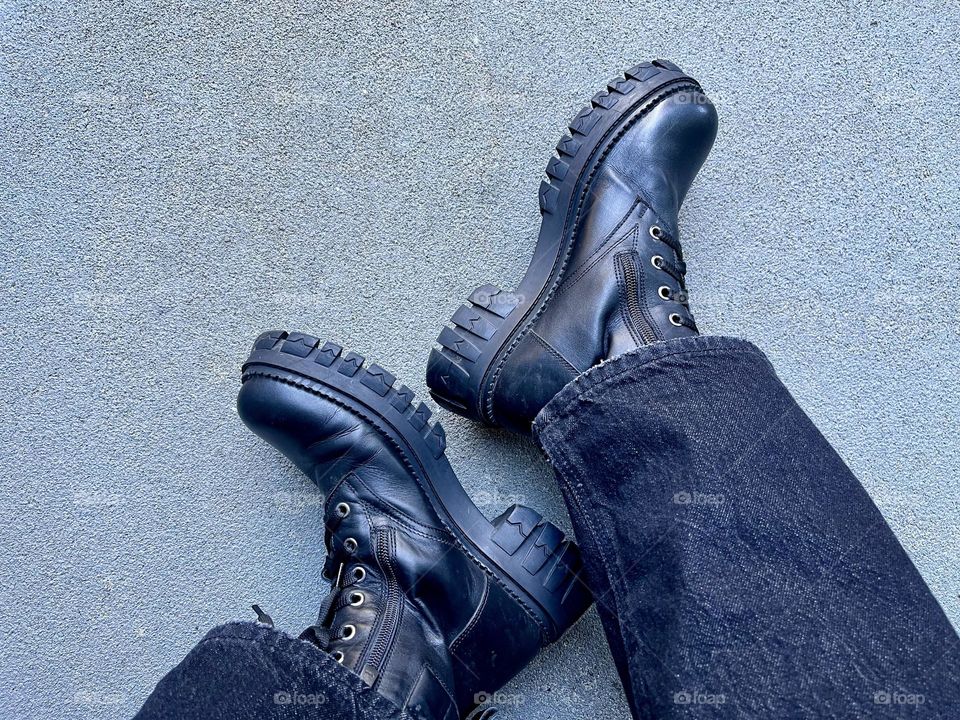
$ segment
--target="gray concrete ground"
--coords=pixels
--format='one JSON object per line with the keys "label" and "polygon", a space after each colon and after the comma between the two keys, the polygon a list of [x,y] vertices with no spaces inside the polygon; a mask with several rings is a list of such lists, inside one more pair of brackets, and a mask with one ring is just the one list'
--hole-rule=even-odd
{"label": "gray concrete ground", "polygon": [[[141,2],[0,0],[3,423],[0,427],[2,618],[0,705],[4,718],[95,719],[131,716],[158,678],[212,625],[251,616],[249,604],[257,600],[291,631],[310,623],[323,593],[317,497],[292,467],[243,428],[234,410],[239,365],[254,335],[266,328],[301,329],[336,339],[388,366],[423,395],[425,355],[440,326],[470,289],[487,280],[511,286],[523,272],[538,226],[536,192],[546,160],[567,119],[618,70],[650,57],[669,57],[699,77],[720,106],[720,138],[685,207],[682,218],[694,307],[704,332],[746,336],[766,348],[785,381],[866,485],[955,624],[960,620],[960,442],[960,323],[959,2],[676,2],[670,3],[467,1]],[[598,621],[593,613],[506,689],[523,702],[503,710],[504,718],[628,717]],[[521,498],[568,522],[550,472],[528,443],[443,414],[453,461],[469,491],[490,516]]]}

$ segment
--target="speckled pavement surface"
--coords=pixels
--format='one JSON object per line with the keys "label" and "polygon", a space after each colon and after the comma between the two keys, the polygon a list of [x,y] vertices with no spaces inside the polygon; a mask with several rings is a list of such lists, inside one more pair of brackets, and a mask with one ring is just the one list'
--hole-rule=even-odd
{"label": "speckled pavement surface", "polygon": [[[293,467],[243,428],[234,410],[239,364],[256,333],[276,326],[333,338],[385,365],[423,396],[426,353],[442,323],[473,288],[486,280],[511,288],[525,268],[539,224],[536,193],[546,161],[567,120],[615,73],[639,60],[667,56],[700,79],[719,107],[720,137],[685,206],[682,221],[694,310],[704,332],[744,336],[766,349],[785,381],[872,494],[955,624],[960,622],[960,422],[960,147],[959,2],[709,2],[674,4],[463,2],[20,2],[0,0],[0,191],[3,421],[0,425],[2,618],[0,705],[4,717],[90,720],[130,717],[154,684],[210,626],[251,616],[256,601],[292,632],[311,622],[323,594],[317,497]],[[505,690],[523,701],[502,711],[505,719],[628,717],[596,615],[592,614]],[[452,463],[489,516],[523,500],[568,523],[550,472],[529,443],[443,413]]]}

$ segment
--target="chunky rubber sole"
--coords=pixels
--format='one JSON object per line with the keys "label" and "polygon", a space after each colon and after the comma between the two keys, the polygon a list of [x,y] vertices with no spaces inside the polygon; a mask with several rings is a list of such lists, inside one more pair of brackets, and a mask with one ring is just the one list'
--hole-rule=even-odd
{"label": "chunky rubber sole", "polygon": [[577,232],[581,210],[594,172],[614,143],[630,126],[671,95],[683,92],[703,92],[699,84],[670,61],[657,60],[636,65],[608,83],[569,124],[569,133],[560,140],[548,164],[539,191],[541,229],[531,262],[517,290],[507,292],[488,284],[478,287],[437,337],[437,346],[431,351],[427,368],[427,381],[432,397],[444,408],[489,425],[498,425],[492,401],[502,364],[546,306],[563,275]]}
{"label": "chunky rubber sole", "polygon": [[491,523],[465,493],[445,455],[445,432],[439,423],[430,423],[431,411],[404,385],[397,386],[395,376],[377,364],[366,364],[363,356],[345,350],[339,345],[304,334],[273,331],[260,335],[243,367],[242,381],[255,376],[265,376],[329,398],[356,413],[386,437],[403,453],[435,510],[462,548],[532,612],[539,619],[547,643],[559,638],[588,608],[593,600],[579,576],[582,564],[579,548],[562,531],[529,507],[513,505]]}

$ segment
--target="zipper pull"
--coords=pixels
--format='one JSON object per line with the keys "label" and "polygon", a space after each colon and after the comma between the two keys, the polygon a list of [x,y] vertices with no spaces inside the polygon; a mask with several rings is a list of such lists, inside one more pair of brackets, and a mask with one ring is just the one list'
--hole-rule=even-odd
{"label": "zipper pull", "polygon": [[379,676],[379,670],[374,664],[366,664],[360,674],[360,676],[366,685],[372,687]]}

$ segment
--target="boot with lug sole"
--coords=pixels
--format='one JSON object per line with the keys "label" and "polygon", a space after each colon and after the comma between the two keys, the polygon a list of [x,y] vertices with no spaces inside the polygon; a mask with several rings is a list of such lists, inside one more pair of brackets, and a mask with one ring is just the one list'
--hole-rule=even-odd
{"label": "boot with lug sole", "polygon": [[260,336],[243,368],[238,414],[253,431],[285,454],[320,487],[325,496],[324,515],[327,556],[323,574],[332,585],[316,623],[302,636],[322,648],[386,698],[419,720],[458,720],[524,668],[544,646],[558,639],[587,609],[592,601],[578,574],[581,567],[579,550],[559,529],[530,508],[515,504],[491,523],[470,501],[445,457],[445,436],[440,424],[430,423],[430,410],[386,370],[337,345],[304,334],[275,331]]}
{"label": "boot with lug sole", "polygon": [[670,62],[661,60],[639,64],[611,82],[569,123],[570,134],[559,141],[539,191],[542,225],[531,262],[517,290],[509,293],[487,284],[476,290],[440,334],[428,362],[427,381],[434,399],[442,406],[474,420],[527,434],[537,413],[569,381],[600,362],[645,344],[697,334],[697,327],[689,309],[677,219],[681,203],[712,146],[717,130],[717,113],[697,82]]}

